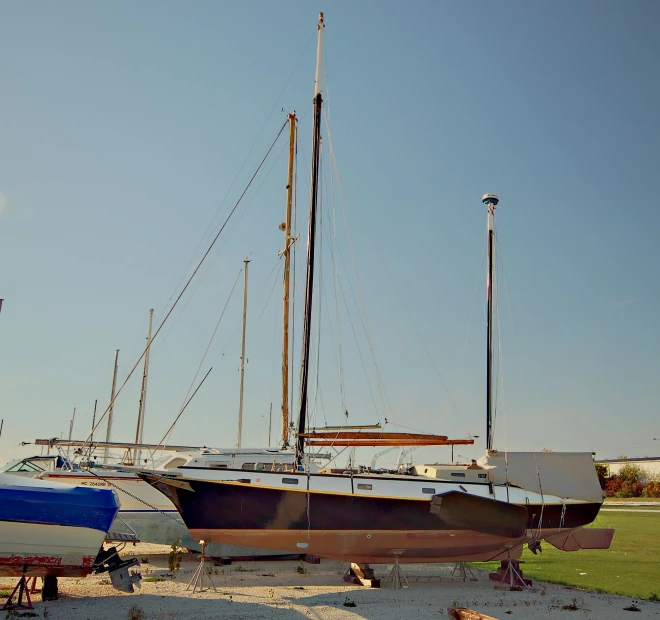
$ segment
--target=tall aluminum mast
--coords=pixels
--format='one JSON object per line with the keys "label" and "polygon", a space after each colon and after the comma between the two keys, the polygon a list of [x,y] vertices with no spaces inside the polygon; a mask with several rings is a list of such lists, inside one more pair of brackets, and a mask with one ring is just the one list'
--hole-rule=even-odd
{"label": "tall aluminum mast", "polygon": [[320,132],[322,108],[322,60],[324,24],[323,12],[319,14],[315,92],[313,103],[313,134],[310,209],[308,227],[307,267],[304,314],[303,345],[301,367],[300,404],[295,462],[298,467],[302,464],[304,451],[307,408],[312,314],[316,225],[316,216],[318,197],[320,150]]}
{"label": "tall aluminum mast", "polygon": [[493,364],[493,280],[495,254],[494,241],[495,234],[494,227],[495,209],[499,202],[498,196],[494,194],[483,194],[482,201],[487,207],[487,238],[488,254],[487,277],[487,412],[487,435],[486,433],[487,442],[486,446],[487,450],[493,450],[493,390],[492,386]]}

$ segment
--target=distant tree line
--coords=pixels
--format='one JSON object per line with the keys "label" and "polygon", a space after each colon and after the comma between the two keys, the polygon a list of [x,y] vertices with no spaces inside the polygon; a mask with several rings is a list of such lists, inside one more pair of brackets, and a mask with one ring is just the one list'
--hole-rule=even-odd
{"label": "distant tree line", "polygon": [[595,465],[601,487],[606,493],[607,497],[626,498],[642,497],[653,498],[660,498],[660,476],[653,474],[640,466],[633,463],[626,463],[617,474],[608,475],[608,469],[606,465],[602,463],[596,463]]}

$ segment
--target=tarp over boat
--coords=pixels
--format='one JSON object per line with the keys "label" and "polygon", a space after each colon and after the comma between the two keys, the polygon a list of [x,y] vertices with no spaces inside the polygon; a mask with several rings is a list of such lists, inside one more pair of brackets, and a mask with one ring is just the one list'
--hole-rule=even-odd
{"label": "tarp over boat", "polygon": [[595,468],[592,454],[588,452],[508,452],[492,450],[479,460],[478,464],[487,470],[489,481],[495,484],[511,484],[536,493],[542,493],[566,499],[572,499],[602,504],[603,494]]}
{"label": "tarp over boat", "polygon": [[106,534],[119,508],[119,502],[115,493],[111,490],[69,485],[5,474],[0,474],[0,521],[31,523],[90,528]]}

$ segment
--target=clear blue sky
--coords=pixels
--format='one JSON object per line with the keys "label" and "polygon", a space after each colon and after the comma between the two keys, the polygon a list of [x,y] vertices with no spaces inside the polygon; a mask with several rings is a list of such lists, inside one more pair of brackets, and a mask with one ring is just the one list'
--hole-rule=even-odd
{"label": "clear blue sky", "polygon": [[[660,411],[657,395],[660,380],[659,191],[660,7],[657,2],[331,2],[5,2],[0,10],[2,98],[0,132],[0,298],[0,417],[5,419],[0,461],[34,450],[17,448],[20,441],[66,434],[72,409],[78,407],[75,436],[88,434],[95,398],[102,412],[108,402],[114,350],[120,348],[120,380],[138,357],[151,307],[158,323],[211,222],[216,230],[286,116],[294,108],[300,115],[301,178],[308,169],[317,11],[326,13],[327,108],[377,361],[386,391],[387,408],[377,412],[368,385],[344,309],[341,326],[347,408],[353,423],[384,421],[449,436],[481,435],[475,447],[456,451],[466,457],[482,454],[484,433],[484,314],[483,291],[484,192],[499,193],[498,234],[503,255],[500,293],[503,375],[495,445],[512,449],[596,450],[599,456],[660,454]],[[182,307],[153,348],[145,439],[158,441],[175,416],[245,256],[251,257],[244,446],[266,443],[270,401],[278,428],[280,292],[277,252],[281,247],[286,163],[281,140],[260,179]],[[177,443],[229,446],[236,442],[241,285],[229,304],[202,372],[215,368],[172,436]],[[330,253],[325,250],[322,314],[334,336],[322,341],[322,400],[316,422],[341,423],[337,370]],[[114,439],[133,437],[140,380],[132,380],[116,404]],[[326,227],[342,210],[326,164]],[[451,402],[416,335],[418,329],[451,396]],[[415,324],[409,320],[374,248],[378,250]],[[361,339],[367,374],[373,376],[368,349]],[[447,458],[445,450],[420,452],[426,458]],[[344,239],[341,257],[350,271],[352,261]],[[300,211],[305,211],[305,181],[301,186]]]}

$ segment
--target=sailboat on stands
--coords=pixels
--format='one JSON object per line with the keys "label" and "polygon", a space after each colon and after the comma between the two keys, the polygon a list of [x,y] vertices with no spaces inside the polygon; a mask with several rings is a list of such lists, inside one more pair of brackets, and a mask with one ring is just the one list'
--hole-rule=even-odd
{"label": "sailboat on stands", "polygon": [[494,230],[496,195],[483,196],[488,210],[488,355],[487,454],[472,465],[418,465],[406,472],[312,472],[305,447],[331,446],[449,445],[473,440],[450,440],[446,436],[339,431],[307,432],[307,413],[321,130],[322,99],[321,66],[324,24],[322,13],[319,22],[313,122],[313,138],[300,398],[295,451],[295,466],[288,472],[228,469],[220,471],[188,464],[165,472],[143,471],[138,475],[169,497],[180,512],[193,537],[232,544],[306,553],[357,563],[485,561],[519,558],[525,543],[537,550],[542,539],[561,549],[608,548],[614,531],[583,528],[595,520],[603,500],[591,453],[497,452],[492,446],[492,345]]}

